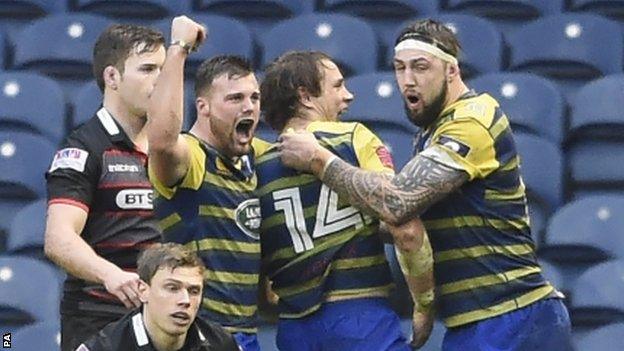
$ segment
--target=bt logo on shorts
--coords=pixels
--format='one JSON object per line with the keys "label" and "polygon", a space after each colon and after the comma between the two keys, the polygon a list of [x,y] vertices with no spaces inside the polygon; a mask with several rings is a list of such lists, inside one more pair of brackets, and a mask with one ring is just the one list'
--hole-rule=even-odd
{"label": "bt logo on shorts", "polygon": [[142,210],[153,210],[153,191],[150,189],[126,189],[119,192],[116,197],[116,203],[118,207],[123,209]]}

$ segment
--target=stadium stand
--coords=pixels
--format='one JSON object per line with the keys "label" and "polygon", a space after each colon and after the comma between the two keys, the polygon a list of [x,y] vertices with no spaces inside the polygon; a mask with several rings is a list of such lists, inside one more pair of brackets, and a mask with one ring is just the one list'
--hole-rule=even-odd
{"label": "stadium stand", "polygon": [[620,20],[624,19],[624,0],[571,0],[569,2],[569,10],[572,11],[585,12],[589,12],[611,17]]}
{"label": "stadium stand", "polygon": [[65,134],[65,100],[60,86],[53,79],[32,73],[24,72],[1,72],[0,77],[0,130],[20,130],[37,133],[47,138],[54,144],[58,144]]}
{"label": "stadium stand", "polygon": [[547,1],[537,0],[446,0],[444,9],[451,11],[455,11],[468,12],[479,16],[495,18],[512,18],[531,19],[551,14],[556,14],[562,11],[564,4],[564,0],[551,0]]}
{"label": "stadium stand", "polygon": [[[238,55],[249,58],[253,63],[255,55],[253,38],[250,31],[242,21],[232,18],[214,15],[197,15],[192,18],[205,26],[207,30],[208,40],[200,47],[196,53],[188,57],[185,72],[190,75],[193,75],[200,64],[206,59],[217,55],[228,54]],[[171,19],[165,19],[154,25],[166,36],[166,42],[169,42]]]}
{"label": "stadium stand", "polygon": [[9,228],[6,247],[8,253],[17,255],[19,254],[41,259],[44,258],[43,250],[44,242],[45,222],[47,203],[44,199],[33,202],[21,209],[14,217]]}
{"label": "stadium stand", "polygon": [[111,17],[124,18],[132,18],[155,19],[163,18],[167,16],[172,16],[181,13],[190,13],[190,1],[147,0],[135,0],[131,1],[123,0],[76,0],[71,2],[71,7],[72,11],[89,12]]}
{"label": "stadium stand", "polygon": [[557,86],[547,79],[530,73],[512,72],[502,72],[482,75],[470,81],[469,86],[479,92],[486,92],[496,99],[500,104],[502,109],[510,120],[514,132],[526,133],[540,136],[560,145],[563,139],[565,120],[565,112],[566,108],[564,99]]}
{"label": "stadium stand", "polygon": [[12,335],[12,348],[18,350],[30,351],[35,350],[58,351],[60,347],[60,326],[58,321],[49,321],[51,322],[38,323],[21,328]]}
{"label": "stadium stand", "polygon": [[65,10],[66,6],[65,1],[32,0],[0,0],[0,17],[34,18]]}
{"label": "stadium stand", "polygon": [[237,17],[250,18],[266,17],[271,18],[285,18],[312,11],[314,7],[314,2],[298,0],[206,0],[195,0],[193,10],[198,12],[215,13]]}
{"label": "stadium stand", "polygon": [[401,0],[362,0],[358,1],[348,0],[325,0],[322,4],[321,11],[329,12],[344,13],[351,15],[355,15],[374,19],[381,18],[390,18],[396,20],[397,18],[414,17],[434,14],[438,12],[438,0],[423,0],[419,1]]}
{"label": "stadium stand", "polygon": [[54,322],[59,321],[59,314],[58,310],[61,291],[57,275],[54,269],[47,264],[35,259],[17,256],[0,256],[0,328],[4,331],[15,331],[20,327],[39,322]]}
{"label": "stadium stand", "polygon": [[624,349],[624,338],[621,337],[624,335],[624,323],[618,323],[605,326],[597,329],[578,339],[575,343],[576,350],[580,351],[587,350],[614,351],[619,351]]}
{"label": "stadium stand", "polygon": [[612,323],[617,323],[624,322],[624,299],[622,299],[622,291],[624,291],[624,260],[615,261],[603,263],[589,269],[579,277],[574,286],[573,291],[572,318],[573,324],[580,326],[600,326]]}
{"label": "stadium stand", "polygon": [[340,65],[346,75],[357,74],[375,71],[378,59],[377,39],[371,26],[362,19],[340,14],[309,14],[278,22],[263,38],[264,49],[263,66],[267,64],[284,52],[290,50],[318,50],[326,52]]}
{"label": "stadium stand", "polygon": [[538,136],[528,134],[516,133],[514,137],[521,163],[520,170],[525,183],[533,237],[538,245],[542,240],[542,236],[548,219],[553,212],[562,204],[563,194],[562,182],[563,178],[563,164],[561,152],[557,145]]}

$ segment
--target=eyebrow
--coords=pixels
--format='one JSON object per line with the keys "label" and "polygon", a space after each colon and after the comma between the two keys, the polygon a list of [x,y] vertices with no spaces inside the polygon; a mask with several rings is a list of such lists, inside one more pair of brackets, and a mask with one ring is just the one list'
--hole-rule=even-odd
{"label": "eyebrow", "polygon": [[429,63],[430,62],[427,58],[423,57],[417,57],[419,58],[411,59],[410,59],[406,61],[400,60],[395,58],[394,61],[394,63],[403,63],[401,64],[410,63],[417,63],[421,61],[425,63]]}

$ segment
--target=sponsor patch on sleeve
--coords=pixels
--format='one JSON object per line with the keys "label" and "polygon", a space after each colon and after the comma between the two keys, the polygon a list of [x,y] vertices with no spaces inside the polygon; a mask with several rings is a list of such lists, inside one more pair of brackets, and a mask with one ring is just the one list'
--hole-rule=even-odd
{"label": "sponsor patch on sleeve", "polygon": [[443,135],[439,137],[436,143],[445,147],[449,149],[463,157],[466,157],[470,151],[470,147],[462,142],[452,138]]}
{"label": "sponsor patch on sleeve", "polygon": [[393,169],[394,165],[391,153],[390,152],[384,145],[378,147],[375,151],[381,162],[383,166]]}
{"label": "sponsor patch on sleeve", "polygon": [[66,148],[58,151],[55,155],[50,168],[49,172],[52,172],[58,169],[71,169],[75,170],[79,172],[84,172],[85,167],[87,159],[89,153],[84,150],[76,148]]}

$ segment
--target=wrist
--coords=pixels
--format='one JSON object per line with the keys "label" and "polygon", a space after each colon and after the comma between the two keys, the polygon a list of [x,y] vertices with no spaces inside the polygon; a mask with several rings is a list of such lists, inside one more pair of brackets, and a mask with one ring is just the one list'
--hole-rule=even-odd
{"label": "wrist", "polygon": [[310,162],[310,166],[312,173],[316,175],[319,179],[323,178],[325,171],[328,165],[337,158],[334,154],[324,148],[319,146],[315,151]]}
{"label": "wrist", "polygon": [[169,49],[175,50],[183,53],[187,55],[193,50],[193,48],[190,44],[183,40],[172,40],[169,46]]}

